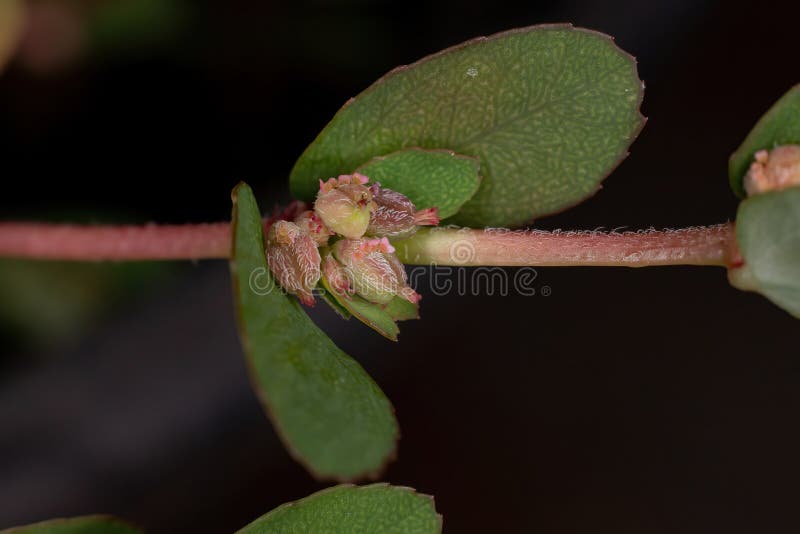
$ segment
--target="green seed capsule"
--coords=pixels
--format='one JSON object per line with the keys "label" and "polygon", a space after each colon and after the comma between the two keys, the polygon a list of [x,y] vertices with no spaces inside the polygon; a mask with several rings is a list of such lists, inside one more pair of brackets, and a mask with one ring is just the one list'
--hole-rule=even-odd
{"label": "green seed capsule", "polygon": [[357,239],[363,236],[369,224],[371,212],[376,208],[371,191],[366,185],[368,178],[356,173],[355,175],[343,175],[338,178],[332,178],[326,182],[320,181],[320,190],[315,203],[314,210],[328,229],[335,233],[351,239]]}

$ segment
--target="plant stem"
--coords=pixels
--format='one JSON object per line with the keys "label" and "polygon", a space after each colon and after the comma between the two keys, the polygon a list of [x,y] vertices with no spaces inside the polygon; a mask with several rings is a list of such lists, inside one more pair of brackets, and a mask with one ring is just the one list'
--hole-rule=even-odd
{"label": "plant stem", "polygon": [[[634,232],[549,232],[534,230],[515,231],[491,229],[483,230],[442,228],[424,229],[408,239],[394,243],[401,261],[410,264],[432,264],[458,266],[597,266],[706,265],[731,266],[741,263],[736,247],[732,223],[712,226],[677,230]],[[170,260],[229,258],[231,248],[229,223],[175,225],[102,226],[0,222],[0,257],[52,260],[104,261]],[[266,229],[276,217],[265,221]]]}
{"label": "plant stem", "polygon": [[34,223],[11,223],[0,223],[0,256],[50,260],[71,260],[94,261],[175,260],[213,258],[227,258],[230,254],[230,223],[172,225],[110,226],[70,225]]}
{"label": "plant stem", "polygon": [[[25,259],[91,261],[196,260],[203,259],[226,259],[230,257],[231,245],[230,222],[213,223],[173,225],[159,225],[152,223],[141,225],[113,225],[109,226],[12,222],[0,222],[0,258],[9,257]],[[264,233],[267,233],[272,223],[280,219],[292,220],[300,213],[308,209],[308,204],[294,200],[282,209],[276,207],[270,217],[264,219]]]}
{"label": "plant stem", "polygon": [[398,257],[406,264],[432,264],[456,266],[617,266],[636,267],[666,265],[700,265],[733,266],[742,263],[737,250],[732,223],[676,230],[629,232],[603,232],[583,231],[573,232],[528,230],[512,231],[501,229],[488,229],[484,230],[437,228],[422,230],[408,239],[394,243]]}

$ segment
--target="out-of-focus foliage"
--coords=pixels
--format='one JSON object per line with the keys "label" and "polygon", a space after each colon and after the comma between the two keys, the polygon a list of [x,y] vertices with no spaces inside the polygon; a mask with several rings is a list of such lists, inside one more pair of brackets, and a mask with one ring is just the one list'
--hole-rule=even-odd
{"label": "out-of-focus foliage", "polygon": [[16,527],[1,531],[4,534],[142,534],[143,531],[114,517],[99,515],[71,518],[55,519],[24,526]]}
{"label": "out-of-focus foliage", "polygon": [[39,348],[51,347],[81,333],[94,321],[110,310],[114,303],[129,297],[147,283],[164,274],[168,268],[165,264],[149,263],[124,263],[120,264],[100,263],[51,262],[5,259],[0,261],[0,321],[27,345]]}
{"label": "out-of-focus foliage", "polygon": [[69,1],[51,0],[26,1],[22,0],[1,0],[0,5],[0,68],[14,53],[25,70],[40,75],[46,75],[69,69],[80,63],[87,56],[105,59],[125,55],[146,55],[156,53],[172,54],[181,49],[181,36],[198,8],[198,4],[181,0],[73,0]]}
{"label": "out-of-focus foliage", "polygon": [[177,44],[182,33],[186,29],[195,7],[189,2],[182,0],[116,0],[99,3],[89,19],[89,40],[92,50],[103,56],[118,53],[140,53],[156,48],[166,47]]}
{"label": "out-of-focus foliage", "polygon": [[0,3],[0,74],[11,58],[17,47],[19,39],[23,29],[24,21],[24,12],[21,0],[2,0]]}

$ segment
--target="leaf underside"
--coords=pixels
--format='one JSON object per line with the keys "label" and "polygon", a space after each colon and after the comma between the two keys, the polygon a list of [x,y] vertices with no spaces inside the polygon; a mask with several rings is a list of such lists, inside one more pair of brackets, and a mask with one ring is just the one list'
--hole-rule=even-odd
{"label": "leaf underside", "polygon": [[743,273],[739,273],[732,280],[736,286],[736,279],[746,280],[748,287],[743,288],[757,291],[794,316],[800,319],[800,188],[792,188],[786,190],[759,194],[742,201],[739,208],[736,221],[736,238],[744,260]]}
{"label": "leaf underside", "polygon": [[[359,364],[338,348],[308,317],[294,298],[283,294],[276,286],[265,260],[262,219],[251,190],[246,184],[240,184],[233,192],[233,246],[231,266],[240,333],[254,387],[281,437],[293,456],[318,477],[345,480],[376,475],[394,452],[398,429],[391,404],[380,389]],[[252,290],[250,280],[258,279],[257,288],[273,287],[272,291]]]}
{"label": "leaf underside", "polygon": [[238,534],[290,534],[303,532],[348,533],[352,532],[390,534],[435,534],[441,532],[441,517],[436,513],[433,498],[415,492],[412,488],[375,484],[367,486],[339,486],[326,489],[294,502],[282,505],[240,530]]}
{"label": "leaf underside", "polygon": [[800,85],[796,85],[780,98],[759,120],[745,139],[740,147],[731,155],[729,163],[729,180],[734,193],[743,198],[745,194],[743,179],[753,161],[756,152],[763,149],[769,150],[777,146],[791,144],[800,144]]}
{"label": "leaf underside", "polygon": [[299,158],[290,177],[292,193],[300,199],[313,200],[319,179],[350,172],[374,158],[412,147],[449,150],[478,158],[483,179],[478,191],[453,219],[455,223],[474,226],[515,226],[574,205],[594,193],[601,182],[624,157],[645,120],[638,111],[644,90],[633,58],[616,47],[609,36],[565,25],[544,25],[514,30],[473,40],[392,71],[345,105]]}

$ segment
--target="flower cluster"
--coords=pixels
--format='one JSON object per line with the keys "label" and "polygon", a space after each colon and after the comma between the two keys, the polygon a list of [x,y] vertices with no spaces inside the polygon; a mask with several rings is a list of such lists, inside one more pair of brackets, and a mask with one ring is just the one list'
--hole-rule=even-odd
{"label": "flower cluster", "polygon": [[743,184],[748,195],[749,196],[770,191],[776,191],[800,185],[800,145],[785,145],[775,147],[771,151],[760,150],[755,154],[753,162],[744,178]]}
{"label": "flower cluster", "polygon": [[430,208],[417,211],[413,203],[401,193],[382,187],[377,183],[369,185],[369,177],[356,173],[320,182],[320,187],[313,209],[301,213],[292,221],[278,221],[270,228],[266,243],[266,255],[270,269],[278,282],[285,291],[296,295],[305,305],[314,305],[313,290],[321,279],[340,297],[347,298],[357,295],[370,302],[381,305],[387,304],[396,296],[416,304],[421,297],[408,284],[405,270],[388,239],[410,236],[421,226],[438,224],[437,208]]}

